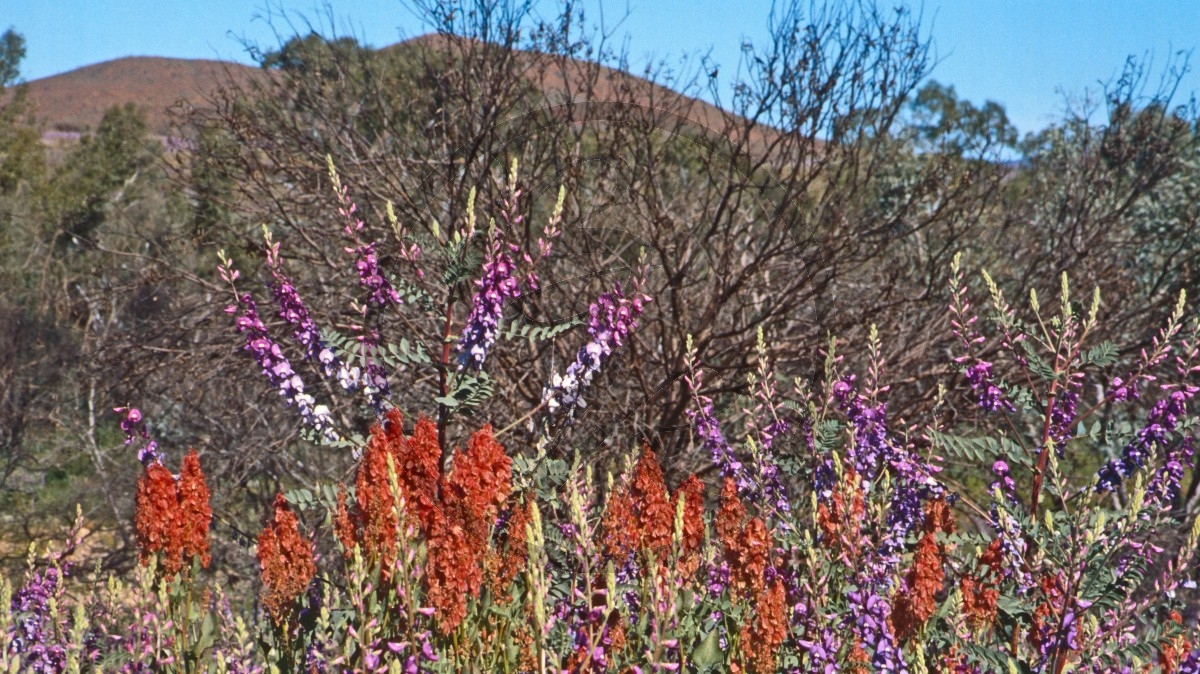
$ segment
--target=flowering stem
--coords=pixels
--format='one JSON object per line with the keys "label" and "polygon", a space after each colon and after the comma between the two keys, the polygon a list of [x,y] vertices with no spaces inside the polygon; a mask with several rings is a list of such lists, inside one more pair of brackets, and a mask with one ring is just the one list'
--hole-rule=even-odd
{"label": "flowering stem", "polygon": [[1044,475],[1047,465],[1050,446],[1050,436],[1052,424],[1052,416],[1056,398],[1057,380],[1051,384],[1045,415],[1042,439],[1037,462],[1037,466],[1034,475],[1029,514],[1031,518],[1036,516],[1038,510]]}
{"label": "flowering stem", "polygon": [[[452,292],[448,294],[444,315],[443,343],[439,371],[439,386],[440,394],[443,398],[449,395],[450,362],[453,342],[452,340],[454,296]],[[439,402],[438,417],[438,441],[440,450],[439,465],[440,472],[444,474],[447,455],[446,430],[450,408],[446,405]],[[442,481],[439,477],[439,495],[441,491]]]}

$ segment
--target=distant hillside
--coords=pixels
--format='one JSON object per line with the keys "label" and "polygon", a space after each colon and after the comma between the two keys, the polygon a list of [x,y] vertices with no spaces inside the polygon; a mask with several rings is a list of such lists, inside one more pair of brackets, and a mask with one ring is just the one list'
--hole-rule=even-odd
{"label": "distant hillside", "polygon": [[107,108],[131,102],[141,107],[146,114],[148,127],[152,134],[165,136],[170,134],[168,108],[182,99],[200,105],[204,93],[211,90],[230,75],[239,79],[247,79],[261,73],[259,69],[239,64],[210,60],[196,60],[155,57],[127,57],[84,67],[65,73],[28,82],[29,97],[36,107],[36,114],[47,132],[73,132],[96,127]]}
{"label": "distant hillside", "polygon": [[[241,82],[264,75],[259,68],[229,62],[152,57],[124,57],[29,82],[28,91],[49,142],[68,140],[81,131],[95,128],[108,107],[133,102],[145,111],[150,132],[159,136],[171,136],[169,108],[181,100],[188,100],[194,105],[203,105],[204,94],[233,78]],[[650,107],[669,110],[686,118],[694,125],[719,131],[724,125],[725,113],[711,104],[682,95],[639,77],[601,67],[590,102],[603,102],[614,99],[618,90],[626,91],[625,100],[633,98]],[[552,102],[582,102],[581,86],[590,67],[581,61],[560,63],[548,56],[526,54],[529,78],[538,84]],[[393,45],[384,49],[446,49],[450,37],[427,35]],[[764,129],[756,129],[754,141],[762,144]]]}

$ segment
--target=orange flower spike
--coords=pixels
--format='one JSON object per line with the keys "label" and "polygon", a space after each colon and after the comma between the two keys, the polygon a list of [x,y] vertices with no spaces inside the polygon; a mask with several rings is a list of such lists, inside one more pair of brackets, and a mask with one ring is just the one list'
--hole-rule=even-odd
{"label": "orange flower spike", "polygon": [[348,496],[345,486],[339,483],[338,489],[336,510],[333,520],[335,534],[345,550],[345,554],[349,556],[353,547],[358,543],[358,532],[354,517],[348,506]]}
{"label": "orange flower spike", "polygon": [[140,554],[140,560],[143,565],[148,564],[150,557],[159,552],[165,553],[160,561],[165,577],[172,577],[182,568],[182,549],[175,545],[177,526],[177,511],[178,499],[175,481],[170,472],[159,463],[150,463],[144,470],[138,481],[136,497],[135,527]]}
{"label": "orange flower spike", "polygon": [[910,639],[935,612],[937,605],[935,595],[941,591],[945,577],[941,550],[933,532],[927,532],[918,541],[912,565],[906,576],[903,591],[897,594],[892,616],[897,636],[902,640]]}
{"label": "orange flower spike", "polygon": [[924,531],[931,533],[942,532],[951,535],[956,529],[956,524],[949,506],[943,497],[939,497],[926,503],[925,514]]}
{"label": "orange flower spike", "polygon": [[474,518],[485,523],[488,528],[492,525],[511,488],[511,462],[502,445],[494,439],[491,425],[486,425],[471,436],[466,451],[457,453],[454,459],[452,472],[450,476],[450,486],[455,496]]}
{"label": "orange flower spike", "polygon": [[[1158,661],[1162,674],[1175,674],[1179,669],[1182,662],[1187,659],[1192,649],[1192,644],[1182,635],[1180,635],[1163,641],[1160,645]],[[1171,611],[1168,615],[1168,620],[1182,626],[1182,616],[1176,611]]]}
{"label": "orange flower spike", "polygon": [[715,527],[719,538],[727,554],[736,548],[738,535],[742,528],[742,524],[746,517],[746,510],[739,497],[735,481],[731,478],[724,478],[720,499],[720,506],[715,518]]}
{"label": "orange flower spike", "polygon": [[788,629],[786,594],[782,581],[777,579],[771,587],[759,595],[755,613],[753,626],[743,626],[741,632],[741,646],[747,662],[749,671],[753,674],[768,674],[775,671],[775,655],[786,638]]}
{"label": "orange flower spike", "polygon": [[633,500],[627,488],[617,487],[609,496],[601,523],[603,534],[602,544],[604,553],[609,558],[623,562],[635,548],[637,543],[636,533],[630,525],[636,518]]}
{"label": "orange flower spike", "polygon": [[963,607],[968,627],[975,632],[990,626],[995,621],[999,591],[986,582],[979,582],[965,575],[960,581]]}
{"label": "orange flower spike", "polygon": [[465,617],[468,595],[477,597],[482,578],[482,570],[479,559],[481,552],[459,520],[452,515],[446,516],[435,514],[427,543],[427,561],[425,569],[428,601],[435,608],[439,631],[444,635],[452,634]]}
{"label": "orange flower spike", "polygon": [[732,558],[727,557],[729,560],[731,584],[740,591],[743,596],[752,597],[762,592],[764,585],[764,573],[768,563],[772,547],[772,538],[765,524],[760,518],[752,518],[742,529],[739,534]]}
{"label": "orange flower spike", "polygon": [[[441,477],[441,451],[436,423],[423,416],[417,420],[412,436],[406,439],[400,434],[394,445],[397,458],[396,469],[406,500],[406,511],[416,515],[424,533],[428,534],[434,519],[434,512],[439,508],[437,495]],[[399,413],[395,411],[395,422],[389,411],[390,428],[400,433]]]}
{"label": "orange flower spike", "polygon": [[640,551],[652,553],[659,562],[664,560],[671,543],[675,510],[669,502],[667,489],[661,468],[649,446],[644,446],[642,455],[636,465],[630,491],[636,510],[636,521],[640,539],[638,545]]}
{"label": "orange flower spike", "polygon": [[524,567],[527,559],[526,527],[531,521],[531,509],[527,499],[521,499],[515,507],[506,526],[507,538],[504,555],[501,560],[500,571],[500,579],[505,588],[511,582]]}
{"label": "orange flower spike", "polygon": [[273,516],[259,535],[257,555],[261,571],[263,604],[276,624],[286,624],[296,603],[306,590],[316,571],[312,543],[301,536],[299,532],[298,520],[281,493],[274,500]]}
{"label": "orange flower spike", "polygon": [[704,539],[704,496],[705,488],[703,482],[693,473],[680,485],[676,492],[676,498],[684,498],[683,527],[683,548],[685,552],[692,552],[699,549]]}
{"label": "orange flower spike", "polygon": [[[379,562],[387,575],[395,555],[397,526],[388,475],[387,459],[390,453],[389,441],[382,427],[376,423],[370,430],[370,437],[359,464],[356,476],[356,499],[362,545],[366,558]],[[398,413],[395,424],[399,424]]]}
{"label": "orange flower spike", "polygon": [[188,562],[194,557],[199,558],[202,567],[207,568],[210,562],[208,534],[212,518],[210,495],[196,450],[192,449],[184,458],[177,488],[179,507],[178,534],[181,538],[180,546],[184,561]]}

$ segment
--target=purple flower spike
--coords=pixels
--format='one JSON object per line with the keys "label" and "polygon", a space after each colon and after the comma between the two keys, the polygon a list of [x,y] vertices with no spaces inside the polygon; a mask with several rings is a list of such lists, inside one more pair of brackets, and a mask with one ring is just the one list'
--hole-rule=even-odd
{"label": "purple flower spike", "polygon": [[314,320],[299,295],[293,282],[283,271],[279,256],[280,244],[272,242],[270,232],[266,230],[267,256],[267,264],[272,277],[270,284],[281,318],[293,328],[293,336],[303,347],[307,358],[318,362],[325,377],[335,378],[339,369],[339,360],[334,352],[322,338]]}
{"label": "purple flower spike", "polygon": [[236,313],[240,307],[241,312],[236,321],[238,331],[247,335],[244,350],[249,351],[262,368],[262,372],[286,400],[288,405],[296,404],[304,421],[332,442],[339,438],[333,427],[329,409],[324,404],[317,404],[310,394],[305,393],[303,380],[294,370],[279,345],[270,338],[257,310],[257,305],[249,293],[239,296],[237,305],[226,307],[226,313]]}
{"label": "purple flower spike", "polygon": [[565,410],[569,419],[573,416],[575,409],[587,406],[582,397],[582,391],[587,388],[603,364],[637,326],[637,320],[649,299],[636,289],[631,297],[624,297],[618,283],[611,293],[604,293],[591,305],[588,332],[592,339],[578,350],[575,360],[562,376],[555,374],[549,387],[544,389],[543,400],[552,413]]}
{"label": "purple flower spike", "polygon": [[482,275],[476,282],[477,290],[473,298],[471,312],[458,343],[460,369],[468,368],[477,370],[481,368],[488,353],[495,344],[504,305],[508,300],[519,297],[521,293],[520,285],[515,275],[516,267],[511,254],[517,251],[517,246],[502,243],[498,234],[494,234],[487,257],[482,268]]}
{"label": "purple flower spike", "polygon": [[4,636],[9,642],[8,649],[11,654],[20,656],[21,671],[36,673],[56,674],[65,670],[66,652],[62,644],[55,638],[62,626],[51,623],[50,602],[52,598],[61,598],[60,571],[52,566],[40,571],[32,572],[24,586],[12,597],[9,609],[15,619],[12,631]]}

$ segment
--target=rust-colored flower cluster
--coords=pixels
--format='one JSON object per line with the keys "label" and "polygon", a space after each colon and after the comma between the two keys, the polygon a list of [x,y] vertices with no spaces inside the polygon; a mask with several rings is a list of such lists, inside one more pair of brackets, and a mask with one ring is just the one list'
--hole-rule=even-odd
{"label": "rust-colored flower cluster", "polygon": [[471,436],[466,451],[457,453],[441,501],[441,508],[435,512],[427,537],[426,581],[428,602],[437,610],[439,630],[448,635],[460,624],[466,613],[467,598],[477,596],[483,580],[482,560],[487,547],[491,529],[501,506],[509,495],[511,480],[511,461],[495,438],[489,424]]}
{"label": "rust-colored flower cluster", "polygon": [[963,575],[960,582],[963,609],[968,627],[973,631],[979,631],[991,626],[996,618],[999,591],[996,585],[999,579],[1002,553],[1000,539],[995,539],[979,557],[977,564],[977,576]]}
{"label": "rust-colored flower cluster", "polygon": [[[1182,662],[1187,659],[1192,649],[1191,643],[1181,634],[1164,640],[1160,645],[1158,661],[1162,674],[1174,674],[1178,671]],[[1182,615],[1176,611],[1171,611],[1168,616],[1169,621],[1178,625],[1183,625]]]}
{"label": "rust-colored flower cluster", "polygon": [[[524,562],[524,531],[528,506],[515,507],[512,525],[520,531],[510,531],[503,556],[488,548],[492,527],[511,490],[511,461],[488,425],[471,435],[466,450],[456,452],[451,471],[443,481],[440,469],[441,452],[436,424],[425,417],[418,418],[411,436],[404,436],[401,413],[393,408],[386,415],[386,426],[374,425],[356,475],[356,500],[350,505],[344,489],[339,491],[338,508],[334,521],[335,532],[347,551],[357,545],[363,548],[366,558],[379,566],[384,580],[390,579],[397,557],[399,526],[396,497],[402,498],[404,516],[414,519],[426,541],[427,560],[424,568],[428,602],[435,608],[440,629],[447,634],[453,631],[465,616],[467,596],[477,596],[484,579],[484,557],[492,558],[493,580],[502,586],[511,581]],[[392,485],[388,466],[389,458],[395,471],[396,490]]]}
{"label": "rust-colored flower cluster", "polygon": [[277,625],[286,625],[293,614],[296,603],[306,590],[316,571],[313,555],[313,544],[300,535],[298,518],[291,509],[283,495],[279,493],[274,500],[272,517],[259,535],[257,555],[261,573],[263,605]]}
{"label": "rust-colored flower cluster", "polygon": [[[703,485],[695,475],[689,476],[671,496],[668,491],[661,468],[654,453],[648,446],[644,446],[628,486],[617,489],[610,496],[602,518],[602,547],[605,554],[611,558],[621,560],[636,552],[641,555],[644,563],[653,557],[656,565],[661,565],[669,556],[674,528],[676,511],[682,500],[683,520],[679,570],[686,577],[692,575],[699,566],[699,549],[704,537],[703,506]],[[643,569],[650,568],[645,563]]]}
{"label": "rust-colored flower cluster", "polygon": [[754,674],[767,674],[775,671],[775,655],[786,638],[788,630],[788,621],[785,589],[782,580],[776,579],[772,585],[759,595],[752,625],[744,625],[741,630],[741,647],[746,660],[748,671]]}
{"label": "rust-colored flower cluster", "polygon": [[922,536],[917,543],[912,564],[905,578],[905,583],[896,597],[891,615],[896,636],[902,640],[910,639],[935,612],[937,605],[936,595],[944,588],[945,576],[943,565],[946,552],[936,538],[938,533],[953,533],[954,521],[944,500],[939,498],[927,503]]}
{"label": "rust-colored flower cluster", "polygon": [[849,563],[857,556],[861,523],[864,519],[865,507],[858,477],[853,467],[846,467],[842,483],[836,486],[828,503],[819,503],[818,508],[818,526],[822,534],[822,540],[829,546],[845,561]]}
{"label": "rust-colored flower cluster", "polygon": [[164,577],[171,578],[190,565],[193,559],[198,559],[204,568],[210,563],[208,532],[212,516],[209,491],[200,464],[198,455],[194,449],[185,456],[178,481],[161,463],[153,462],[147,465],[138,481],[136,500],[135,526],[142,564],[147,564],[152,556],[159,553],[159,560]]}
{"label": "rust-colored flower cluster", "polygon": [[689,579],[694,576],[701,563],[700,549],[705,537],[704,508],[704,485],[694,473],[684,480],[677,489],[675,496],[676,505],[682,498],[683,504],[681,555],[678,564],[678,569],[683,579]]}
{"label": "rust-colored flower cluster", "polygon": [[524,567],[527,559],[527,550],[526,527],[531,521],[531,508],[527,498],[517,498],[511,507],[509,516],[493,545],[487,552],[484,564],[485,578],[496,602],[502,605],[508,603],[512,597],[507,591],[513,580]]}
{"label": "rust-colored flower cluster", "polygon": [[343,493],[339,495],[339,507],[335,522],[337,535],[348,551],[355,544],[361,545],[366,559],[379,564],[385,578],[389,578],[396,556],[398,525],[396,502],[389,477],[388,463],[391,459],[406,514],[415,518],[425,533],[429,531],[438,508],[439,461],[440,455],[436,425],[425,417],[418,419],[412,436],[404,436],[401,413],[393,408],[386,413],[384,425],[373,426],[356,474],[355,492],[356,500],[353,509],[349,508]]}
{"label": "rust-colored flower cluster", "polygon": [[720,507],[716,517],[716,526],[729,570],[730,586],[743,597],[752,598],[762,593],[765,585],[764,573],[769,561],[772,545],[772,538],[764,522],[758,516],[745,521],[746,510],[738,495],[736,484],[731,478],[725,478],[722,489]]}

